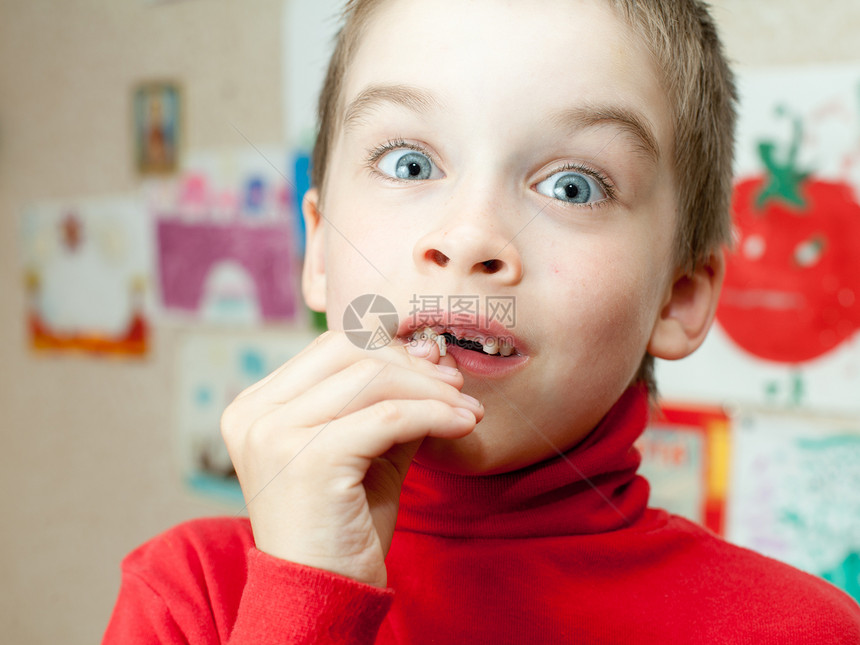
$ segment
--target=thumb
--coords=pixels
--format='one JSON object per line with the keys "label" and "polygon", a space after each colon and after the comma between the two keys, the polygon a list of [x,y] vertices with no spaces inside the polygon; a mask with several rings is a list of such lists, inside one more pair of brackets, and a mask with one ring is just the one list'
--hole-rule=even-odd
{"label": "thumb", "polygon": [[427,337],[426,335],[422,335],[417,338],[408,341],[404,346],[407,352],[411,355],[419,358],[423,358],[433,363],[447,366],[457,368],[457,361],[448,353],[444,356],[441,355],[442,347],[446,346],[444,340],[440,342]]}

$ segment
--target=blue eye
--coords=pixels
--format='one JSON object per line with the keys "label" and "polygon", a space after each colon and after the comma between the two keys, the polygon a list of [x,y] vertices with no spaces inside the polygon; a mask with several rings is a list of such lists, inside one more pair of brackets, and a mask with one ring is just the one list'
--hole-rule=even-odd
{"label": "blue eye", "polygon": [[423,153],[410,149],[397,149],[384,154],[378,161],[377,166],[381,172],[395,178],[405,180],[423,180],[440,178],[442,174],[429,157]]}
{"label": "blue eye", "polygon": [[568,170],[555,173],[546,179],[537,184],[535,188],[541,194],[574,204],[584,204],[602,200],[607,197],[606,192],[595,178],[580,172],[573,172]]}

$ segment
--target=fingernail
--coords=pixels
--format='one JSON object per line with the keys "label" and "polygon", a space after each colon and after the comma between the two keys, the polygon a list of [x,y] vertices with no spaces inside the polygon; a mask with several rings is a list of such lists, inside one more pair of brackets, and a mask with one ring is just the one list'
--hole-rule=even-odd
{"label": "fingernail", "polygon": [[436,368],[443,373],[449,375],[454,375],[458,374],[459,370],[455,367],[447,366],[448,365],[435,364]]}
{"label": "fingernail", "polygon": [[461,397],[468,402],[472,404],[479,409],[482,407],[480,402],[475,398],[469,395],[465,394],[461,392]]}
{"label": "fingernail", "polygon": [[474,413],[466,409],[462,408],[454,408],[454,412],[459,416],[470,421],[474,421],[475,417]]}
{"label": "fingernail", "polygon": [[407,352],[416,357],[427,357],[430,353],[431,347],[431,343],[424,341],[409,341],[406,346]]}

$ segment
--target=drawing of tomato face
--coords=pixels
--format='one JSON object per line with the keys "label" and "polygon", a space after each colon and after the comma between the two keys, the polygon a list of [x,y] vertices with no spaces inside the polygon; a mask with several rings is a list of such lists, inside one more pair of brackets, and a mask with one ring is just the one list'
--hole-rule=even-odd
{"label": "drawing of tomato face", "polygon": [[[797,364],[816,358],[832,350],[860,329],[860,211],[850,185],[814,179],[807,174],[794,171],[797,149],[793,145],[786,164],[776,164],[773,143],[760,143],[760,154],[769,172],[766,176],[748,178],[736,184],[733,201],[736,248],[727,258],[726,277],[717,314],[719,324],[733,341],[755,356],[776,362]],[[799,125],[796,134],[799,141]]]}

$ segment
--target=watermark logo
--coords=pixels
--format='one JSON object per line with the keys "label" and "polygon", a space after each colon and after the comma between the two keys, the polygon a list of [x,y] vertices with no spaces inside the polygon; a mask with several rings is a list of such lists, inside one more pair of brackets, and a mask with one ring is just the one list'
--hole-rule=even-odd
{"label": "watermark logo", "polygon": [[364,294],[351,301],[344,312],[343,319],[343,328],[346,336],[354,345],[362,349],[371,350],[379,349],[388,345],[396,335],[399,324],[399,318],[395,307],[389,300],[378,294]]}
{"label": "watermark logo", "polygon": [[485,296],[460,294],[447,296],[415,294],[410,301],[411,309],[408,315],[413,322],[413,326],[433,326],[443,324],[456,325],[460,324],[467,325],[482,315],[489,321],[496,321],[508,329],[516,328],[516,315],[515,296]]}
{"label": "watermark logo", "polygon": [[496,320],[508,329],[516,327],[516,317],[515,296],[487,296],[485,302],[485,307],[486,315],[489,320]]}
{"label": "watermark logo", "polygon": [[[510,330],[516,326],[515,296],[441,295],[436,294],[424,295],[415,294],[410,301],[411,309],[408,315],[411,322],[410,326],[416,328],[424,327],[470,325],[482,314],[487,321],[495,321]],[[397,332],[400,320],[395,307],[389,300],[378,294],[364,294],[351,301],[343,314],[343,329],[350,341],[358,347],[367,350],[379,349],[390,344]],[[498,342],[509,342],[504,337],[497,337]]]}

